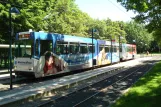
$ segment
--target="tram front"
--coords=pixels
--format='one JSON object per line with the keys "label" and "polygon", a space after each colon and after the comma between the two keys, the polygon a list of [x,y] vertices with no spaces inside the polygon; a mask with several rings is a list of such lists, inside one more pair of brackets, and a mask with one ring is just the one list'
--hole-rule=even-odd
{"label": "tram front", "polygon": [[32,32],[20,32],[22,33],[18,33],[16,36],[15,49],[14,66],[14,70],[16,75],[31,76],[35,76],[34,69],[35,71],[34,66],[35,66],[34,63],[35,65],[34,61],[35,63],[34,52],[35,54],[34,50],[33,45],[34,47],[34,35],[33,37]]}

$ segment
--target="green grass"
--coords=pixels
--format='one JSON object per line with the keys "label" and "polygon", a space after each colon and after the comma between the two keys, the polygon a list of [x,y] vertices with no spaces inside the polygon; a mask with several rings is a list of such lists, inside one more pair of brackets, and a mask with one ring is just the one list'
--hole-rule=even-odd
{"label": "green grass", "polygon": [[158,62],[151,71],[147,73],[144,77],[140,78],[138,82],[131,87],[130,90],[119,99],[116,101],[117,102],[110,107],[161,107],[161,62]]}

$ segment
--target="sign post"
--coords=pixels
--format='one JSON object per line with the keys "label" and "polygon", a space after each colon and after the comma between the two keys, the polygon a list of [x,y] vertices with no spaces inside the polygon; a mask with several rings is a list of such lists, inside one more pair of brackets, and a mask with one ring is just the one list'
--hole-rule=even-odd
{"label": "sign post", "polygon": [[11,48],[12,42],[12,33],[13,35],[12,31],[13,33],[12,24],[12,19],[11,15],[12,13],[19,14],[20,13],[18,9],[15,7],[10,7],[9,10],[9,26],[10,30],[9,28],[10,37],[9,35],[10,42],[9,46],[10,52],[10,56],[9,54],[10,58],[9,56],[10,70],[10,88],[12,91],[13,86],[12,88],[12,46]]}

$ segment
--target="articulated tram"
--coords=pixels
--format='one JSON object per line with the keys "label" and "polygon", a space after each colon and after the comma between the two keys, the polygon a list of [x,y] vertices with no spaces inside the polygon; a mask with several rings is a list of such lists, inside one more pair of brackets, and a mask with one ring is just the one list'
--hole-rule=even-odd
{"label": "articulated tram", "polygon": [[[119,43],[109,41],[93,39],[92,41],[92,38],[87,38],[75,36],[59,34],[52,33],[38,32],[21,32],[16,34],[16,52],[14,60],[14,70],[17,76],[18,75],[32,75],[36,78],[38,78],[51,75],[55,75],[61,73],[90,68],[94,66],[98,66],[105,65],[118,62],[121,60],[133,59],[136,55],[136,45],[130,44],[121,44],[119,47]],[[26,47],[31,47],[29,48]]]}

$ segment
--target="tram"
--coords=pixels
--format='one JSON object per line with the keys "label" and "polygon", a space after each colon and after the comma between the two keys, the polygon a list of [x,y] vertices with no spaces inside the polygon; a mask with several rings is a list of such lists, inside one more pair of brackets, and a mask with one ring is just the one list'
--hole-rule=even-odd
{"label": "tram", "polygon": [[[136,55],[136,46],[131,44],[122,44],[119,50],[119,44],[117,43],[112,43],[109,41],[100,40],[89,38],[60,34],[53,33],[37,32],[19,32],[21,33],[17,33],[16,38],[16,54],[14,60],[14,70],[16,75],[25,75],[23,76],[31,75],[35,77],[36,78],[38,78],[51,75],[55,75],[61,73],[90,68],[94,66],[98,66],[119,62],[121,58],[121,60],[131,59],[135,57]],[[27,46],[31,48],[26,48]],[[118,51],[121,50],[121,52]]]}

